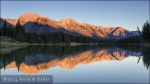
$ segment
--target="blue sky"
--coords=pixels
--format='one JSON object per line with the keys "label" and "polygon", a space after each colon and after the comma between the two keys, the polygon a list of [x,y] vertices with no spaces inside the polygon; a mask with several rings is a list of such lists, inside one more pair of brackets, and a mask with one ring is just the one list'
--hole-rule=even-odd
{"label": "blue sky", "polygon": [[137,26],[139,26],[141,30],[141,28],[143,24],[147,19],[149,22],[149,1],[1,1],[1,17],[4,18],[17,18],[21,15],[27,12],[36,13],[51,18],[51,19],[59,21],[59,20],[68,18],[72,18],[79,22],[83,23],[87,23],[95,25],[108,26],[112,26],[116,27],[117,26],[121,26],[129,30],[137,30]]}

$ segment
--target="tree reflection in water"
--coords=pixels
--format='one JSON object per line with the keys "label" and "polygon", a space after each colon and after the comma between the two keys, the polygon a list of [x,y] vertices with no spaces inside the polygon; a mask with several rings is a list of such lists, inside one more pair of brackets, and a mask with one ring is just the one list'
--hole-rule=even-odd
{"label": "tree reflection in water", "polygon": [[[30,46],[24,49],[20,49],[13,52],[2,54],[1,54],[0,58],[1,62],[0,67],[1,69],[4,68],[9,64],[13,62],[15,62],[18,69],[18,71],[21,64],[24,63],[28,65],[36,65],[44,63],[47,63],[53,60],[58,58],[61,59],[65,59],[70,57],[71,56],[75,56],[75,54],[80,62],[79,56],[78,55],[83,53],[84,52],[88,52],[92,51],[93,52],[91,58],[93,55],[93,59],[96,58],[97,55],[101,55],[101,59],[104,55],[106,58],[106,54],[107,56],[111,56],[112,55],[113,57],[118,59],[118,57],[123,56],[123,58],[124,58],[130,55],[131,56],[140,56],[138,60],[138,64],[141,59],[143,62],[143,64],[148,70],[150,66],[150,48],[148,47],[130,46],[119,46],[118,48],[115,46],[89,46],[85,45],[87,46]],[[100,54],[98,54],[102,52],[103,52],[103,56]],[[86,61],[88,59],[89,55],[86,60],[86,56],[85,55],[85,59]],[[119,55],[120,53],[120,56],[115,56],[118,55]],[[99,58],[100,60],[100,57]]]}
{"label": "tree reflection in water", "polygon": [[143,49],[142,52],[142,56],[139,57],[138,62],[138,64],[141,58],[143,60],[143,64],[148,70],[150,66],[150,47],[147,47]]}

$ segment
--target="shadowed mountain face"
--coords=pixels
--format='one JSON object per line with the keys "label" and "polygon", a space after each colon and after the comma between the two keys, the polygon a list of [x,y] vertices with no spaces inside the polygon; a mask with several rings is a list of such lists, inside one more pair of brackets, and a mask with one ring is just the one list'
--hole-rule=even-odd
{"label": "shadowed mountain face", "polygon": [[139,35],[140,34],[136,31],[131,31],[127,30],[122,27],[110,27],[96,26],[85,23],[80,23],[70,18],[66,19],[63,19],[59,21],[55,21],[43,16],[37,14],[27,13],[22,15],[16,20],[17,19],[11,20],[12,19],[7,20],[9,19],[5,20],[7,21],[11,24],[15,26],[15,25],[17,22],[19,18],[21,25],[23,25],[27,33],[28,32],[45,33],[52,33],[61,31],[61,32],[77,35],[81,35],[97,39],[101,38],[114,39],[118,39],[128,37]]}
{"label": "shadowed mountain face", "polygon": [[16,23],[14,23],[18,20],[16,19],[12,19],[4,18],[0,18],[0,27],[2,27],[2,24],[3,26],[5,19],[6,21],[7,26],[9,26],[14,27]]}
{"label": "shadowed mountain face", "polygon": [[124,50],[117,48],[111,48],[103,47],[105,48],[99,47],[95,48],[92,46],[53,46],[31,46],[24,49],[20,49],[14,52],[6,54],[2,54],[1,57],[1,68],[3,68],[4,66],[5,69],[10,68],[18,68],[18,70],[26,74],[33,74],[41,72],[50,68],[52,68],[58,66],[62,68],[72,69],[73,68],[81,64],[86,64],[94,62],[111,61],[115,61],[113,60],[120,61],[130,56],[141,56],[141,53]]}

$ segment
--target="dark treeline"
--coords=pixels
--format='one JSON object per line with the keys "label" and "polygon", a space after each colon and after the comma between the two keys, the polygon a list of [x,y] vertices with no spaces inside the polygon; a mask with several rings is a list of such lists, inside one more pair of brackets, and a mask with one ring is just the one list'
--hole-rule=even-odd
{"label": "dark treeline", "polygon": [[65,42],[63,43],[77,42],[82,43],[97,42],[101,42],[95,39],[90,38],[83,36],[78,36],[74,35],[61,32],[51,33],[40,34],[25,32],[25,28],[24,30],[23,26],[21,26],[19,19],[15,27],[13,28],[12,29],[10,25],[8,28],[6,21],[4,23],[2,26],[2,28],[0,28],[0,35],[3,36],[8,36],[14,38],[19,41],[23,42],[34,43],[60,43]]}
{"label": "dark treeline", "polygon": [[0,28],[0,35],[3,36],[8,36],[16,39],[16,40],[24,42],[26,39],[25,31],[23,27],[21,25],[19,19],[15,27],[12,28],[10,24],[8,27],[6,21],[4,21],[4,25],[3,23],[2,28]]}
{"label": "dark treeline", "polygon": [[138,31],[140,35],[139,36],[135,36],[123,39],[117,40],[117,43],[124,44],[148,44],[149,46],[150,42],[150,24],[147,20],[146,23],[145,22],[142,28],[142,30],[141,32],[137,26],[138,30]]}
{"label": "dark treeline", "polygon": [[97,40],[89,38],[82,36],[77,36],[61,32],[57,32],[55,33],[50,33],[42,34],[30,33],[26,33],[26,42],[31,43],[63,43],[61,42],[66,43],[75,42],[82,43],[97,42],[99,42]]}
{"label": "dark treeline", "polygon": [[118,40],[115,42],[121,45],[131,44],[134,45],[132,44],[136,45],[140,44],[145,43],[145,42],[142,37],[143,36],[132,36],[134,37],[130,37]]}
{"label": "dark treeline", "polygon": [[[144,23],[142,30],[141,35],[147,43],[150,43],[150,24],[147,20],[146,23]],[[140,32],[140,31],[139,30],[139,32]]]}
{"label": "dark treeline", "polygon": [[0,34],[1,36],[5,36],[14,37],[15,35],[15,28],[12,28],[10,24],[8,27],[6,21],[4,21],[4,23],[0,29]]}

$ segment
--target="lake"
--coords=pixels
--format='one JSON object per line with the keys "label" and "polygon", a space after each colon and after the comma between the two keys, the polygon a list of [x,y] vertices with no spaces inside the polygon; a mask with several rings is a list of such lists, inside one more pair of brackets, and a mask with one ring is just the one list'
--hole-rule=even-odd
{"label": "lake", "polygon": [[141,48],[137,46],[121,46],[117,47],[113,46],[103,46],[97,45],[93,46],[91,45],[69,46],[53,46],[47,45],[41,46],[35,45],[37,46],[28,46],[28,47],[16,50],[6,53],[1,54],[0,69],[1,67],[1,75],[52,75],[53,77],[53,83],[149,83],[149,72],[150,58],[150,54],[149,52],[150,48]]}

